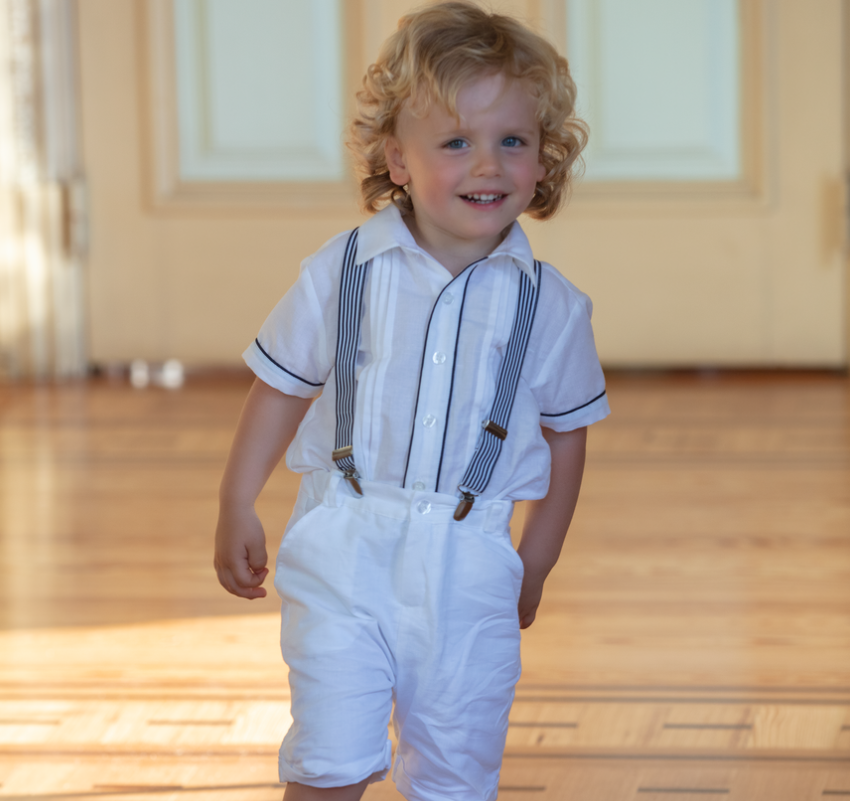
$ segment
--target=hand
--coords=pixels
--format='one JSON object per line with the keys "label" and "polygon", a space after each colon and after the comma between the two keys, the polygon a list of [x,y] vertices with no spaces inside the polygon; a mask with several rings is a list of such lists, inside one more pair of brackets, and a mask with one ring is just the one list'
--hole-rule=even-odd
{"label": "hand", "polygon": [[518,606],[520,629],[529,628],[535,619],[537,609],[541,601],[543,586],[545,575],[542,577],[534,571],[527,568],[524,574]]}
{"label": "hand", "polygon": [[524,566],[524,576],[518,606],[520,628],[527,628],[533,623],[540,600],[545,579],[558,560],[564,539],[574,511],[579,492],[585,459],[586,437],[586,427],[559,434],[543,427],[543,436],[549,446],[552,460],[549,491],[544,498],[528,502],[522,536],[518,551]]}
{"label": "hand", "polygon": [[223,587],[231,593],[240,597],[251,599],[265,597],[268,592],[261,586],[268,573],[264,531],[253,507],[247,509],[233,510],[222,508],[219,517],[216,533],[214,564],[218,578]]}
{"label": "hand", "polygon": [[216,534],[214,565],[220,582],[228,591],[238,596],[251,599],[266,596],[266,591],[261,586],[268,572],[264,530],[254,510],[255,500],[292,440],[310,404],[311,400],[285,394],[256,379],[250,391],[241,415],[220,488],[220,511]]}

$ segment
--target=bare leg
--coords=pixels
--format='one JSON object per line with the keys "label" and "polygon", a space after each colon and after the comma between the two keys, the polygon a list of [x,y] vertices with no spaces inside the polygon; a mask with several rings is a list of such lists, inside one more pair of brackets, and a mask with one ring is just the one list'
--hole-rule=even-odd
{"label": "bare leg", "polygon": [[287,783],[284,796],[284,801],[359,801],[370,781],[366,779],[358,784],[331,788],[319,788],[297,783]]}

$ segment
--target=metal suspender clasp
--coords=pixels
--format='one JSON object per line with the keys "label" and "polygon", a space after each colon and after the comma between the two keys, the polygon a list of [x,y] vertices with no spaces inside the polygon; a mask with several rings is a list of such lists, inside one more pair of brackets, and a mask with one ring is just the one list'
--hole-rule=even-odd
{"label": "metal suspender clasp", "polygon": [[471,493],[461,490],[462,497],[454,513],[454,520],[459,521],[463,521],[472,509],[476,497]]}
{"label": "metal suspender clasp", "polygon": [[334,462],[336,462],[353,455],[353,445],[348,445],[343,447],[335,449],[332,453],[332,458]]}
{"label": "metal suspender clasp", "polygon": [[[356,469],[341,467],[344,479],[348,482],[349,486],[354,493],[359,496],[363,496],[363,490],[359,483],[358,476]],[[334,450],[332,453],[332,458],[335,463],[352,457],[353,453],[353,446],[349,445]]]}
{"label": "metal suspender clasp", "polygon": [[364,494],[358,480],[358,477],[355,470],[348,470],[343,473],[343,478],[347,481],[352,491],[358,496],[363,496]]}

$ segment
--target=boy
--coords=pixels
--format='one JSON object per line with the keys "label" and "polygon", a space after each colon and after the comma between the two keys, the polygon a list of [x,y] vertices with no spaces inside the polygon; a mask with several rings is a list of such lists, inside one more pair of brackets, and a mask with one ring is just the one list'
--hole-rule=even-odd
{"label": "boy", "polygon": [[[586,426],[608,414],[603,377],[592,342],[589,300],[550,267],[534,260],[517,218],[523,211],[543,220],[557,212],[586,135],[574,115],[574,88],[565,63],[550,45],[512,20],[457,1],[429,7],[404,18],[364,80],[350,145],[361,161],[364,207],[375,214],[359,230],[338,235],[303,265],[300,278],[270,315],[245,357],[257,376],[243,410],[221,488],[221,508],[216,540],[216,570],[227,590],[247,599],[262,596],[267,567],[263,531],[252,504],[285,450],[288,468],[303,474],[299,498],[278,554],[275,585],[282,598],[282,652],[290,670],[293,723],[280,749],[280,774],[287,800],[360,798],[367,784],[385,777],[392,759],[386,729],[392,712],[399,745],[392,778],[407,799],[494,799],[514,688],[520,674],[519,631],[533,622],[546,576],[555,564],[578,497],[584,461]],[[508,525],[515,500],[530,500],[519,552],[511,547]]]}

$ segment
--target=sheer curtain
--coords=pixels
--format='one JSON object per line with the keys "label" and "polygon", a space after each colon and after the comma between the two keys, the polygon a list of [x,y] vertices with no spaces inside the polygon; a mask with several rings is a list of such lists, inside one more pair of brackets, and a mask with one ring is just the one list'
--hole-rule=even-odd
{"label": "sheer curtain", "polygon": [[85,371],[83,273],[85,242],[85,191],[79,157],[76,111],[75,0],[0,0],[0,379],[66,377],[82,375]]}

